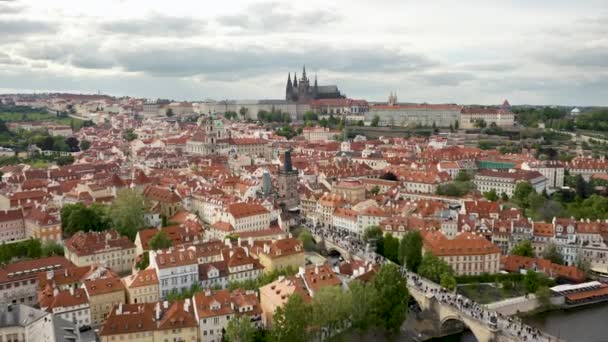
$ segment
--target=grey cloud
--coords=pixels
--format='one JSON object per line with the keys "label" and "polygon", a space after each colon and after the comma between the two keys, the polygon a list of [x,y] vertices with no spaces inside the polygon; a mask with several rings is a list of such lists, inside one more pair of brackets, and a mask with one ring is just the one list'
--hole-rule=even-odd
{"label": "grey cloud", "polygon": [[603,68],[608,67],[608,50],[604,47],[600,47],[596,48],[568,48],[563,50],[558,53],[548,54],[550,53],[544,53],[540,55],[541,62],[542,61],[549,64],[556,64],[562,66],[570,66],[582,68],[585,67],[598,67]]}
{"label": "grey cloud", "polygon": [[11,2],[1,1],[0,2],[0,15],[15,14],[20,13],[23,11],[24,7],[19,5],[12,5]]}
{"label": "grey cloud", "polygon": [[117,67],[132,72],[141,72],[153,75],[184,77],[202,75],[217,79],[235,79],[254,76],[280,70],[295,70],[304,64],[308,65],[310,71],[320,67],[327,70],[339,72],[370,72],[374,73],[391,72],[420,72],[437,65],[435,61],[423,55],[402,53],[396,50],[381,48],[364,48],[342,49],[321,45],[298,46],[292,50],[271,50],[259,47],[243,46],[236,49],[225,49],[206,46],[194,46],[154,45],[146,44],[129,49],[123,48],[97,47],[91,44],[31,44],[21,50],[21,55],[32,60],[56,62],[62,64],[70,64],[82,68],[100,69]]}
{"label": "grey cloud", "polygon": [[25,63],[21,60],[15,59],[6,53],[0,52],[0,65],[22,65]]}
{"label": "grey cloud", "polygon": [[16,40],[29,35],[36,34],[50,34],[56,32],[57,28],[55,25],[48,22],[20,19],[21,20],[12,19],[8,19],[0,15],[0,41],[9,41]]}
{"label": "grey cloud", "polygon": [[436,86],[457,86],[466,81],[474,80],[476,77],[472,73],[464,72],[437,72],[433,73],[421,74],[415,76],[428,84]]}
{"label": "grey cloud", "polygon": [[232,15],[218,17],[216,21],[222,26],[241,29],[247,32],[254,31],[253,33],[261,31],[270,32],[277,30],[281,32],[299,30],[310,30],[315,27],[324,26],[340,20],[340,17],[332,12],[324,10],[319,10],[304,12],[291,11],[291,9],[282,7],[278,2],[265,2],[252,5],[242,12]]}
{"label": "grey cloud", "polygon": [[[118,65],[129,71],[144,72],[152,74],[183,76],[189,76],[203,74],[229,73],[240,75],[244,73],[286,70],[297,68],[303,64],[308,64],[311,71],[316,65],[328,70],[342,72],[406,72],[423,70],[437,64],[426,56],[413,54],[403,54],[396,51],[379,48],[375,49],[348,49],[340,50],[325,46],[313,46],[301,49],[294,49],[298,52],[268,50],[255,47],[251,48],[244,47],[237,50],[222,49],[200,46],[199,47],[177,48],[160,47],[154,48],[139,48],[135,50],[127,51],[120,50],[115,53]],[[313,55],[308,51],[317,51]]]}
{"label": "grey cloud", "polygon": [[118,20],[105,22],[100,25],[102,30],[110,33],[132,35],[161,36],[171,36],[196,35],[204,32],[207,25],[205,21],[197,19],[184,17],[173,17],[161,15],[154,15],[148,18],[140,19]]}

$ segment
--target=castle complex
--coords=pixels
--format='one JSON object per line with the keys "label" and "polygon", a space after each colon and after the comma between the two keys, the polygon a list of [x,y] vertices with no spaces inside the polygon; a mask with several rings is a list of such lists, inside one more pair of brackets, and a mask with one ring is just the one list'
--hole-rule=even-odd
{"label": "castle complex", "polygon": [[292,84],[291,75],[289,72],[286,87],[286,94],[285,98],[287,101],[300,102],[309,102],[310,100],[321,99],[327,99],[346,98],[340,92],[336,85],[320,86],[318,84],[316,76],[312,87],[306,73],[305,65],[303,68],[302,76],[298,82],[297,73],[294,73],[294,79]]}

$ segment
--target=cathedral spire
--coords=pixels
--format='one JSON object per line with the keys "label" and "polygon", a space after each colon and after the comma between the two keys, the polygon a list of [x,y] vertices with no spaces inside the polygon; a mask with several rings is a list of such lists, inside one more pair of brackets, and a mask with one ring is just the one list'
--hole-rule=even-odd
{"label": "cathedral spire", "polygon": [[302,79],[305,80],[306,80],[306,72],[305,65],[303,65],[303,74]]}
{"label": "cathedral spire", "polygon": [[295,72],[294,75],[293,87],[296,88],[298,87],[297,79],[297,75]]}

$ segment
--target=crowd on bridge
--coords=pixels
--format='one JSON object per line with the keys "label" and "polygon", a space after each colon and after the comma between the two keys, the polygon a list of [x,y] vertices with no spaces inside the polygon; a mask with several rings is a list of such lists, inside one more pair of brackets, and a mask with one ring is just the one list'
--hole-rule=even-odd
{"label": "crowd on bridge", "polygon": [[[450,306],[457,310],[461,313],[473,319],[481,321],[493,330],[499,330],[514,337],[522,341],[552,341],[551,336],[545,334],[538,329],[524,324],[519,318],[506,317],[501,314],[491,310],[459,294],[451,292],[437,284],[414,273],[406,271],[405,267],[401,267],[401,272],[406,279],[409,287],[413,287],[428,297],[434,297],[440,302]],[[378,263],[389,263],[392,262],[375,253],[370,246],[362,241],[359,236],[351,232],[343,230],[329,229],[317,226],[315,227],[309,227],[314,235],[318,236],[348,251],[353,255],[361,256]]]}

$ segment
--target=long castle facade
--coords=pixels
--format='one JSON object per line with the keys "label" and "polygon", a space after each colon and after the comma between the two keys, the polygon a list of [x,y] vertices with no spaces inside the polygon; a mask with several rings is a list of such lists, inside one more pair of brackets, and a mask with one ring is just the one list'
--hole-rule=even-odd
{"label": "long castle facade", "polygon": [[300,103],[318,99],[328,99],[345,98],[345,96],[341,93],[336,85],[319,86],[315,75],[314,83],[312,86],[306,74],[306,70],[304,65],[300,80],[297,79],[297,75],[295,72],[293,82],[292,84],[291,75],[289,72],[286,87],[286,94],[285,98],[287,101],[300,102]]}

